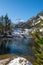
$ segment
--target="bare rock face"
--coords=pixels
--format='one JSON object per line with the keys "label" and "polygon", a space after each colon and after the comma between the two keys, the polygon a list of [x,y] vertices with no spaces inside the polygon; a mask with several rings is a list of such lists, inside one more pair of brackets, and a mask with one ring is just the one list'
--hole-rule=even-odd
{"label": "bare rock face", "polygon": [[8,63],[7,65],[32,65],[28,60],[22,57],[18,57],[16,58],[15,58]]}

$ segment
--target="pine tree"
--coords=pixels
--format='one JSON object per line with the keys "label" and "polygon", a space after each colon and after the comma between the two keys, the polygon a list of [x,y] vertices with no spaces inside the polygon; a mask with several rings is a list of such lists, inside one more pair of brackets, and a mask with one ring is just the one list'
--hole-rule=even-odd
{"label": "pine tree", "polygon": [[39,34],[40,33],[36,32],[32,35],[34,36],[35,44],[33,47],[34,53],[35,51],[36,63],[32,64],[35,65],[43,65],[43,38],[39,38],[38,34],[39,36]]}

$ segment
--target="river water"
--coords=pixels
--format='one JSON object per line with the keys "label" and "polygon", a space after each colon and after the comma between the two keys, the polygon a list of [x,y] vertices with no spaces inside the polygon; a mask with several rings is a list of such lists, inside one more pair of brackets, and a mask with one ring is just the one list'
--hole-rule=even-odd
{"label": "river water", "polygon": [[29,55],[33,55],[34,53],[32,50],[32,45],[33,47],[34,43],[33,39],[0,39],[0,54],[7,54],[5,53],[11,54],[15,54],[24,55],[22,54]]}

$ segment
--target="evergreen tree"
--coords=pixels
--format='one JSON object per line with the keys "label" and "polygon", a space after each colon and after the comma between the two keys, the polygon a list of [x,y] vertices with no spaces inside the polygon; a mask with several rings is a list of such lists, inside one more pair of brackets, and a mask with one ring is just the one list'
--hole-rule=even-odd
{"label": "evergreen tree", "polygon": [[43,65],[43,38],[39,38],[38,34],[39,36],[39,33],[38,32],[34,32],[33,36],[35,41],[35,44],[32,49],[34,50],[36,59],[36,63],[32,64],[35,65]]}

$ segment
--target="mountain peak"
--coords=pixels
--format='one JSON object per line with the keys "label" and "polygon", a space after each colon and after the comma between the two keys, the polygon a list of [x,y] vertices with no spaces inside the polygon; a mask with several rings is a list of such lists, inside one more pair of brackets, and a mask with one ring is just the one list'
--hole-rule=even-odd
{"label": "mountain peak", "polygon": [[25,21],[21,19],[17,19],[13,22],[16,24],[23,22]]}

